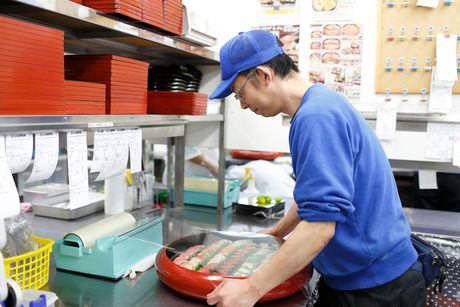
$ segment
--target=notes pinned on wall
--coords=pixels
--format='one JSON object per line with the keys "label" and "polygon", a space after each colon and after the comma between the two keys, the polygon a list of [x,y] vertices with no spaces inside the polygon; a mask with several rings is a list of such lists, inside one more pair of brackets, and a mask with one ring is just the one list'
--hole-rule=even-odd
{"label": "notes pinned on wall", "polygon": [[51,177],[55,170],[58,161],[59,153],[59,132],[45,132],[35,134],[35,141],[34,162],[31,174],[30,175],[26,182],[29,183],[47,179]]}
{"label": "notes pinned on wall", "polygon": [[12,174],[17,173],[24,171],[28,167],[30,163],[32,158],[33,146],[33,135],[29,133],[22,133],[18,134],[8,135],[5,138],[5,147],[6,159]]}
{"label": "notes pinned on wall", "polygon": [[380,102],[378,106],[376,121],[376,133],[377,137],[381,140],[391,140],[395,138],[396,132],[397,111],[398,107],[398,101],[385,99],[385,101]]}
{"label": "notes pinned on wall", "polygon": [[437,70],[437,80],[441,81],[454,82],[458,81],[457,70],[457,37],[458,36],[440,33],[436,37],[436,48]]}
{"label": "notes pinned on wall", "polygon": [[456,125],[448,124],[432,123],[428,123],[427,128],[427,136],[425,148],[425,157],[442,162],[448,162],[452,161],[453,138],[456,127]]}
{"label": "notes pinned on wall", "polygon": [[439,0],[417,0],[416,5],[416,6],[425,7],[433,8],[437,8],[439,4]]}
{"label": "notes pinned on wall", "polygon": [[439,80],[438,75],[438,69],[433,66],[432,73],[429,100],[428,111],[434,113],[447,113],[451,110],[452,106],[452,92],[454,81],[445,81]]}
{"label": "notes pinned on wall", "polygon": [[86,131],[72,131],[67,133],[67,144],[68,166],[69,188],[69,204],[67,208],[74,209],[88,204],[88,196],[89,192],[88,185],[88,169]]}

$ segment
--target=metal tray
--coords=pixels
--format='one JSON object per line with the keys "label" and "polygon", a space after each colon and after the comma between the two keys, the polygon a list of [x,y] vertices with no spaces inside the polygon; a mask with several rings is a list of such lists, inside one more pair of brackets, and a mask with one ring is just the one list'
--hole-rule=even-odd
{"label": "metal tray", "polygon": [[72,209],[67,208],[65,207],[69,202],[52,203],[46,200],[40,202],[32,203],[33,211],[35,215],[56,218],[60,219],[69,220],[75,219],[94,213],[100,211],[104,209],[104,201],[105,199],[104,194],[91,192],[89,194],[89,201],[88,205]]}

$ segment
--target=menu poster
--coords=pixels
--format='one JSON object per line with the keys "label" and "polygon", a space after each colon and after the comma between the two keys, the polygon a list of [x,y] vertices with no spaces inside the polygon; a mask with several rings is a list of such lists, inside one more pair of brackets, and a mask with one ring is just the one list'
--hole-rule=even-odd
{"label": "menu poster", "polygon": [[323,23],[319,24],[312,24],[310,27],[311,33],[309,78],[311,82],[315,83],[319,82],[323,83],[329,88],[343,94],[353,103],[359,103],[360,99],[361,83],[362,49],[362,25],[353,23]]}
{"label": "menu poster", "polygon": [[357,15],[357,9],[360,0],[312,0],[312,20],[315,22],[321,21],[342,20],[352,20],[356,19]]}
{"label": "menu poster", "polygon": [[263,29],[273,33],[278,36],[283,45],[283,49],[285,53],[291,57],[298,66],[299,54],[299,32],[300,28],[299,25],[273,25],[271,26],[263,26],[259,29]]}

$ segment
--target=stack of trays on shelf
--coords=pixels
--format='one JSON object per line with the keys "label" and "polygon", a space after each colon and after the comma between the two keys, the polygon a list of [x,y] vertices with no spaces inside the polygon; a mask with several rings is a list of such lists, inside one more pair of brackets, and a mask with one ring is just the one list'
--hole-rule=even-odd
{"label": "stack of trays on shelf", "polygon": [[83,5],[87,6],[102,12],[106,13],[110,13],[119,15],[123,17],[127,17],[137,21],[142,21],[142,4],[143,0],[83,0]]}
{"label": "stack of trays on shelf", "polygon": [[206,115],[208,96],[202,93],[184,92],[154,91],[149,91],[148,96],[148,114],[165,114],[188,115]]}
{"label": "stack of trays on shelf", "polygon": [[142,21],[147,24],[158,28],[162,28],[164,27],[163,4],[163,0],[143,0],[142,15]]}
{"label": "stack of trays on shelf", "polygon": [[0,16],[0,56],[1,60],[0,65],[0,114],[9,115],[60,115],[64,114],[64,35],[62,31],[11,18],[4,16]]}
{"label": "stack of trays on shelf", "polygon": [[164,12],[164,30],[172,33],[178,35],[182,35],[182,0],[164,0],[163,6]]}
{"label": "stack of trays on shelf", "polygon": [[106,85],[106,114],[146,114],[147,108],[147,87],[148,63],[113,55],[73,55],[69,56],[65,56],[65,67],[66,79],[102,83]]}
{"label": "stack of trays on shelf", "polygon": [[149,82],[148,86],[149,90],[183,92],[198,92],[202,78],[202,74],[196,67],[188,65],[186,66],[171,65],[169,66],[153,66],[149,71]]}
{"label": "stack of trays on shelf", "polygon": [[65,80],[65,110],[66,114],[79,115],[101,115],[105,114],[105,102],[106,88],[105,84]]}

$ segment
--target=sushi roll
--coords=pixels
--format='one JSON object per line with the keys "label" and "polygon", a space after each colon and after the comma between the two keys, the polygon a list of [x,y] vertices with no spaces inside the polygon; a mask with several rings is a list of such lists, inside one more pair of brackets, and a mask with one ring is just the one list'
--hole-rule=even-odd
{"label": "sushi roll", "polygon": [[204,245],[196,245],[189,248],[185,251],[181,253],[178,257],[175,258],[173,262],[179,265],[180,265],[186,262],[203,249],[204,249]]}

